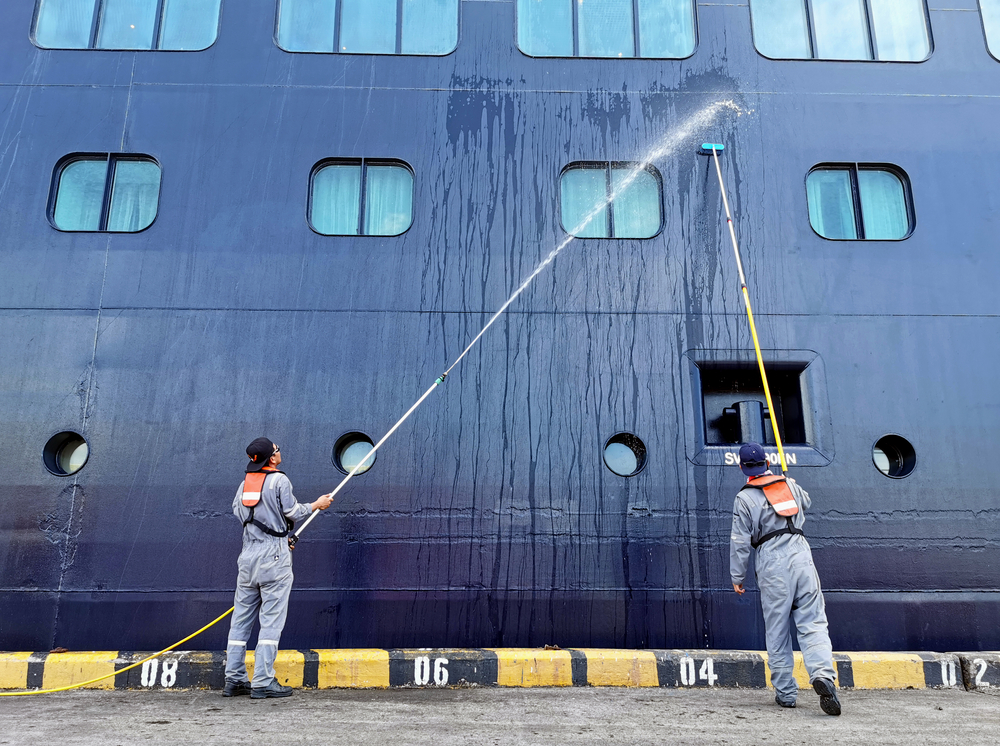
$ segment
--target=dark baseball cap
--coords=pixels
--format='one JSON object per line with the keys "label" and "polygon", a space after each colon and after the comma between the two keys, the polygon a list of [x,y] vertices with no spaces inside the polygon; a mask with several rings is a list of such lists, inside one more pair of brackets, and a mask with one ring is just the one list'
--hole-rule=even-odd
{"label": "dark baseball cap", "polygon": [[769,468],[769,464],[763,448],[760,444],[754,443],[748,443],[741,446],[739,453],[740,467],[743,473],[749,477],[755,477],[764,474]]}
{"label": "dark baseball cap", "polygon": [[275,453],[275,445],[271,440],[265,437],[257,437],[245,450],[250,461],[246,468],[246,473],[257,472],[267,465],[270,458]]}

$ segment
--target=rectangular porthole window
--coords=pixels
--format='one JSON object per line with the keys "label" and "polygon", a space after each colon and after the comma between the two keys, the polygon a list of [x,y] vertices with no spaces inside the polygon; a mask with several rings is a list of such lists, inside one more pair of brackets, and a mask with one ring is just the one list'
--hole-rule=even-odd
{"label": "rectangular porthole window", "polygon": [[913,227],[912,203],[908,180],[903,172],[893,167],[862,164],[832,164],[815,167],[807,176],[807,195],[810,224],[817,233],[824,238],[842,240],[900,240],[910,235]]}
{"label": "rectangular porthole window", "polygon": [[775,59],[796,59],[905,61],[918,62],[928,59],[932,48],[929,17],[925,0],[750,0],[754,42],[757,49],[764,56]]}
{"label": "rectangular porthole window", "polygon": [[988,49],[994,57],[1000,59],[1000,0],[979,0],[979,5],[981,12],[981,16]]}
{"label": "rectangular porthole window", "polygon": [[602,162],[572,163],[563,171],[560,182],[561,215],[564,231],[578,237],[599,238],[650,238],[660,232],[662,221],[661,198],[661,177],[652,166],[641,167],[636,164]]}
{"label": "rectangular porthole window", "polygon": [[450,54],[457,48],[459,21],[459,0],[279,0],[276,36],[276,44],[287,52],[341,53],[346,54],[388,54],[437,56]]}
{"label": "rectangular porthole window", "polygon": [[535,57],[641,58],[679,59],[693,55],[696,43],[695,0],[569,0],[517,0],[517,45],[524,54]]}
{"label": "rectangular porthole window", "polygon": [[85,154],[72,156],[63,160],[56,169],[50,199],[50,219],[55,228],[65,231],[139,232],[151,225],[157,214],[160,185],[160,166],[148,156],[132,155]]}
{"label": "rectangular porthole window", "polygon": [[353,160],[332,160],[319,163],[312,173],[308,213],[311,226],[317,232],[324,235],[349,235],[394,236],[404,233],[412,225],[413,175],[408,165],[397,161]]}
{"label": "rectangular porthole window", "polygon": [[181,51],[198,51],[206,49],[216,41],[220,20],[221,0],[38,0],[35,18],[33,38],[38,47],[53,49],[162,50]]}

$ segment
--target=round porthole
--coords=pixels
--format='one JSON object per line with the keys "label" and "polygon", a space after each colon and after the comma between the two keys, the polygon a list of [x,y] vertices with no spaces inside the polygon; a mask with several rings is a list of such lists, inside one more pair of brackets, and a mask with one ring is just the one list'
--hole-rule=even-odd
{"label": "round porthole", "polygon": [[366,460],[365,459],[374,447],[373,441],[367,436],[359,432],[351,432],[340,437],[334,445],[332,457],[334,465],[344,474],[349,474],[360,462],[365,462],[357,471],[355,475],[363,473],[370,469],[377,458],[377,454]]}
{"label": "round porthole", "polygon": [[618,433],[610,438],[605,444],[603,456],[605,465],[613,472],[619,476],[628,477],[636,475],[644,468],[646,461],[646,448],[643,442],[635,435],[628,433]]}
{"label": "round porthole", "polygon": [[43,462],[46,468],[53,474],[57,476],[70,476],[80,471],[86,463],[89,455],[89,448],[85,439],[76,432],[65,431],[51,437],[43,448]]}
{"label": "round porthole", "polygon": [[916,456],[913,447],[906,439],[894,434],[882,436],[875,444],[872,451],[872,460],[877,469],[886,476],[893,478],[904,478],[912,472],[916,463]]}

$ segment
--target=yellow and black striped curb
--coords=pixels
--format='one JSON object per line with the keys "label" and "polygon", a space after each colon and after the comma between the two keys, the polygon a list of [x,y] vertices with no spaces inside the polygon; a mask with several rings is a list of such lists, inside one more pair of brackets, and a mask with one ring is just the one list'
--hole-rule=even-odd
{"label": "yellow and black striped curb", "polygon": [[[745,651],[574,649],[560,650],[500,648],[496,649],[359,649],[280,651],[275,665],[277,679],[288,686],[312,688],[359,688],[489,686],[512,687],[597,686],[685,688],[693,687],[764,688],[771,686],[766,653]],[[1000,687],[1000,653],[939,654],[935,653],[854,652],[834,654],[839,686],[845,689],[967,688],[980,689]],[[72,652],[64,653],[0,653],[0,689],[57,688],[88,680],[120,670],[150,654],[141,652]],[[146,689],[223,688],[225,652],[175,652],[91,685],[98,689]],[[795,675],[801,687],[810,686],[800,653],[795,654]],[[253,651],[247,651],[247,668],[252,673]]]}

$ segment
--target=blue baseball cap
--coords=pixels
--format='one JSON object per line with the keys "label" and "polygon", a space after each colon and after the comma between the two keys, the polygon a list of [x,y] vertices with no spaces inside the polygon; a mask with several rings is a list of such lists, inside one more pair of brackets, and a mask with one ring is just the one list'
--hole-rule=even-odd
{"label": "blue baseball cap", "polygon": [[762,475],[770,468],[764,451],[761,445],[756,443],[748,443],[741,446],[739,453],[740,467],[742,472],[749,477],[754,477]]}

